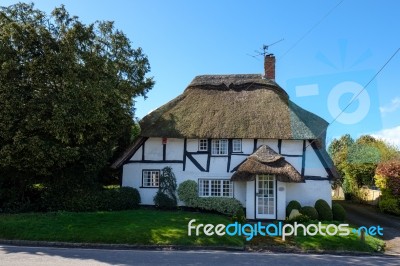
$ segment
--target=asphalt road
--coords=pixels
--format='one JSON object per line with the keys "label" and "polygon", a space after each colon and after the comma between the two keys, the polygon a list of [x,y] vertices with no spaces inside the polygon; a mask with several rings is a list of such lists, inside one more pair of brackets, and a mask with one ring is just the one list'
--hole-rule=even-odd
{"label": "asphalt road", "polygon": [[118,250],[96,249],[64,248],[38,247],[0,246],[0,265],[8,265],[17,266],[21,265],[38,266],[55,265],[59,266],[88,265],[253,265],[294,265],[298,266],[319,265],[329,266],[334,265],[400,265],[400,261],[399,257],[391,256],[354,256],[302,254],[262,253],[235,252],[221,251],[159,251],[137,250]]}
{"label": "asphalt road", "polygon": [[386,242],[385,253],[392,255],[400,255],[400,217],[398,217],[382,213],[372,206],[359,204],[345,201],[336,201],[340,204],[345,208],[347,216],[347,220],[351,223],[361,226],[375,226],[380,225],[383,229],[383,238]]}

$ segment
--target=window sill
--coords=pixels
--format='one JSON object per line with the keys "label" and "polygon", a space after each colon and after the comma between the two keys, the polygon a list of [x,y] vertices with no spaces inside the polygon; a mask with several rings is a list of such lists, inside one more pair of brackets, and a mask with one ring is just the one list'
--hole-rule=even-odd
{"label": "window sill", "polygon": [[157,189],[159,188],[159,186],[155,187],[157,186],[152,187],[146,186],[141,186],[138,188],[144,188]]}

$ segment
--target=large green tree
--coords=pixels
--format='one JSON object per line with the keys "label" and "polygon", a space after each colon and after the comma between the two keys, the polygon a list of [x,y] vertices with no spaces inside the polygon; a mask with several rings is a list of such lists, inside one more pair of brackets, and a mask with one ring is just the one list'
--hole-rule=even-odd
{"label": "large green tree", "polygon": [[24,192],[24,186],[29,186],[39,180],[46,182],[54,181],[74,185],[94,179],[99,172],[128,143],[133,125],[134,97],[145,96],[154,83],[153,79],[146,76],[150,69],[148,60],[140,48],[134,49],[126,35],[121,31],[114,28],[113,22],[97,22],[86,25],[79,21],[77,17],[71,16],[63,6],[54,9],[50,16],[36,9],[33,4],[19,4],[0,8],[0,186],[16,186]]}

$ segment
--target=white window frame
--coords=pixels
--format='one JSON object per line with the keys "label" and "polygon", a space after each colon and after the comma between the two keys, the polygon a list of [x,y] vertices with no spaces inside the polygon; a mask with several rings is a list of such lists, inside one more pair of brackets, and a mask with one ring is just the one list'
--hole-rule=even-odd
{"label": "white window frame", "polygon": [[[214,155],[228,155],[228,140],[226,139],[213,139],[211,143],[211,154]],[[225,147],[221,146],[221,144],[225,145]]]}
{"label": "white window frame", "polygon": [[[242,140],[240,139],[233,139],[232,142],[232,152],[242,152]],[[235,148],[235,144],[239,146],[237,146]],[[239,149],[234,149],[238,147],[239,147]]]}
{"label": "white window frame", "polygon": [[160,173],[161,171],[157,169],[146,169],[142,171],[142,187],[153,188],[158,188],[159,186],[159,182],[161,173]]}
{"label": "white window frame", "polygon": [[233,196],[233,182],[230,181],[232,180],[226,179],[199,179],[198,181],[198,185],[199,197],[227,197],[232,198]]}
{"label": "white window frame", "polygon": [[198,142],[198,151],[208,151],[208,140],[206,139],[199,139]]}

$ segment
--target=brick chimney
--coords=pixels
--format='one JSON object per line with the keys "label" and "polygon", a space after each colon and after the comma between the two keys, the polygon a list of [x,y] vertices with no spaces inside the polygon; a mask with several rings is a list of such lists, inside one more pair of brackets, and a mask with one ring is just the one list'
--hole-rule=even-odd
{"label": "brick chimney", "polygon": [[275,80],[275,56],[272,54],[266,54],[264,60],[264,65],[265,77],[266,79],[270,79]]}

